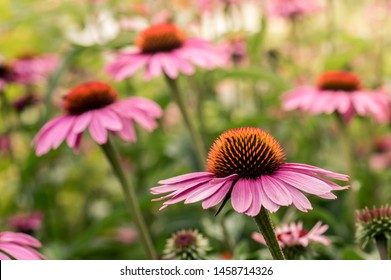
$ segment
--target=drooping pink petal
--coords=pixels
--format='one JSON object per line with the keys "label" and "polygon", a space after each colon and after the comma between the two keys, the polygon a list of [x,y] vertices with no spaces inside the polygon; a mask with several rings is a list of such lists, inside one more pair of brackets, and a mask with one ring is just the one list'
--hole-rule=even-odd
{"label": "drooping pink petal", "polygon": [[40,255],[36,253],[32,250],[30,248],[24,247],[24,246],[12,243],[0,243],[0,250],[6,252],[10,255],[19,260],[39,260],[41,259]]}
{"label": "drooping pink petal", "polygon": [[5,254],[1,252],[0,253],[0,260],[10,260],[10,257]]}
{"label": "drooping pink petal", "polygon": [[231,195],[231,199],[233,208],[238,212],[241,213],[245,212],[251,205],[252,201],[252,193],[250,189],[249,179],[239,179],[234,186]]}
{"label": "drooping pink petal", "polygon": [[258,184],[253,180],[252,180],[249,182],[250,186],[251,195],[252,199],[252,202],[249,208],[244,213],[250,216],[255,216],[259,214],[261,208],[262,198],[261,198]]}
{"label": "drooping pink petal", "polygon": [[157,183],[162,184],[164,184],[165,185],[188,181],[193,179],[197,179],[205,177],[213,178],[213,173],[209,172],[192,172],[194,173],[184,174],[186,175],[181,175],[167,179],[163,180],[161,180]]}
{"label": "drooping pink petal", "polygon": [[282,181],[296,188],[304,191],[308,193],[318,195],[328,193],[333,189],[322,181],[317,179],[316,177],[311,176],[303,174],[280,169],[274,173],[274,176],[279,178]]}
{"label": "drooping pink petal", "polygon": [[279,205],[287,206],[288,205],[292,204],[292,198],[289,192],[279,181],[274,179],[272,175],[264,175],[263,178],[263,189],[267,196],[274,202]]}
{"label": "drooping pink petal", "polygon": [[99,144],[105,144],[107,141],[108,134],[107,131],[100,122],[98,118],[96,116],[96,112],[93,112],[93,115],[91,121],[89,125],[89,131],[91,135],[92,138]]}
{"label": "drooping pink petal", "polygon": [[203,209],[207,209],[215,206],[223,200],[227,195],[232,186],[232,181],[225,181],[221,186],[214,194],[207,198],[202,202],[202,205]]}
{"label": "drooping pink petal", "polygon": [[280,207],[280,206],[272,201],[266,194],[264,190],[265,184],[268,184],[264,182],[263,175],[256,180],[256,182],[258,185],[258,189],[260,196],[262,200],[262,206],[263,206],[267,209],[272,212],[276,212]]}

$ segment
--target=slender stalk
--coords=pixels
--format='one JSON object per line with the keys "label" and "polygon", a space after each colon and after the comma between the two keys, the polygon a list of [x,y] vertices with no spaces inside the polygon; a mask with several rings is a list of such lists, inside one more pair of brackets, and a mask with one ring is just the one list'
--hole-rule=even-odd
{"label": "slender stalk", "polygon": [[382,260],[387,260],[389,259],[388,250],[388,245],[386,236],[383,234],[379,235],[376,235],[375,238],[377,248],[379,252],[380,258]]}
{"label": "slender stalk", "polygon": [[166,81],[171,91],[173,98],[177,104],[179,108],[186,126],[190,134],[200,165],[205,161],[206,157],[205,147],[202,138],[196,130],[188,114],[187,109],[180,92],[177,84],[176,80],[172,79],[165,75]]}
{"label": "slender stalk", "polygon": [[275,260],[285,260],[285,257],[279,244],[276,236],[274,231],[274,227],[270,218],[268,211],[263,207],[262,206],[260,213],[256,216],[253,217],[259,229],[265,240],[270,252],[272,256]]}
{"label": "slender stalk", "polygon": [[119,180],[125,197],[126,203],[129,208],[131,214],[135,223],[138,228],[142,243],[147,254],[150,259],[157,259],[157,258],[151,239],[150,234],[147,228],[138,203],[136,194],[134,188],[127,179],[121,167],[118,154],[114,147],[109,138],[106,144],[101,145],[104,153],[112,167],[115,174]]}
{"label": "slender stalk", "polygon": [[[341,115],[337,114],[337,122],[341,139],[340,138],[341,142],[345,159],[346,169],[351,178],[350,180],[353,184],[355,173],[355,165],[354,146],[349,132],[349,128],[346,124],[346,122],[342,119]],[[346,213],[348,213],[350,222],[349,227],[354,233],[355,225],[355,209],[358,209],[358,205],[356,189],[352,188],[347,194],[348,198],[346,202]]]}

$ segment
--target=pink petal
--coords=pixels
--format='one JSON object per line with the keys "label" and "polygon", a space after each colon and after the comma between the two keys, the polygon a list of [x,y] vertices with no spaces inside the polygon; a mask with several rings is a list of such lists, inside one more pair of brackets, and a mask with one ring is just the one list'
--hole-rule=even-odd
{"label": "pink petal", "polygon": [[11,242],[34,247],[41,247],[41,243],[36,239],[28,234],[16,232],[1,232],[0,235],[0,242]]}
{"label": "pink petal", "polygon": [[204,185],[204,186],[199,188],[189,196],[187,198],[185,201],[185,204],[192,203],[202,200],[211,196],[215,194],[227,181],[220,181],[216,184],[212,184],[211,180],[209,183]]}
{"label": "pink petal", "polygon": [[232,185],[232,181],[226,181],[214,194],[204,200],[202,204],[203,209],[207,209],[212,207],[216,205],[222,201],[227,195]]}
{"label": "pink petal", "polygon": [[135,129],[133,122],[133,121],[122,118],[121,117],[122,127],[122,128],[118,133],[123,140],[130,142],[135,142],[137,139]]}
{"label": "pink petal", "polygon": [[288,184],[284,183],[285,182],[280,181],[290,193],[292,198],[292,201],[296,208],[304,212],[308,212],[308,210],[312,210],[312,206],[311,204],[304,194],[303,195],[300,191],[293,187]]}
{"label": "pink petal", "polygon": [[41,259],[40,255],[36,252],[30,248],[29,248],[19,245],[11,243],[0,243],[0,250],[2,250],[10,255],[16,259],[21,260],[37,260]]}
{"label": "pink petal", "polygon": [[272,175],[264,175],[263,178],[263,189],[267,196],[274,202],[279,205],[283,205],[286,206],[292,204],[292,198],[290,194],[284,186],[283,184],[279,183],[279,181],[274,179]]}
{"label": "pink petal", "polygon": [[96,110],[95,115],[96,117],[97,115],[103,127],[107,128],[108,130],[115,131],[120,131],[122,128],[122,124],[121,120],[118,115],[109,109],[108,108],[104,108],[102,109]]}
{"label": "pink petal", "polygon": [[250,216],[255,216],[259,214],[261,207],[262,198],[261,198],[259,189],[259,185],[255,182],[251,181],[250,184],[250,188],[252,200],[251,206],[249,207],[245,213],[246,214]]}
{"label": "pink petal", "polygon": [[113,76],[116,81],[120,81],[126,78],[131,76],[138,70],[143,66],[146,65],[146,64],[150,57],[149,55],[144,55],[140,54],[138,55],[134,55],[130,57],[120,55],[117,59],[117,60],[107,66],[106,71],[109,74]]}
{"label": "pink petal", "polygon": [[277,178],[286,183],[296,188],[304,191],[308,193],[318,195],[327,193],[331,191],[331,187],[322,181],[317,179],[316,177],[295,172],[280,169],[274,173],[272,177]]}
{"label": "pink petal", "polygon": [[175,58],[175,55],[173,59],[170,53],[167,53],[163,54],[162,52],[160,59],[161,59],[161,63],[165,73],[172,79],[176,79],[178,77],[179,71],[179,67]]}
{"label": "pink petal", "polygon": [[248,183],[248,179],[239,179],[234,186],[232,191],[231,198],[233,208],[238,212],[241,213],[245,212],[251,206],[252,198],[252,193],[250,189],[250,184]]}
{"label": "pink petal", "polygon": [[280,170],[284,170],[286,168],[297,170],[307,171],[326,176],[335,179],[343,181],[347,181],[349,180],[349,176],[347,175],[333,172],[323,169],[314,166],[298,163],[284,163],[280,168]]}
{"label": "pink petal", "polygon": [[73,126],[72,132],[77,134],[80,133],[84,132],[84,131],[88,126],[90,122],[93,115],[93,112],[86,112],[78,116],[77,117]]}
{"label": "pink petal", "polygon": [[258,185],[258,189],[260,196],[262,200],[262,206],[263,206],[267,209],[272,212],[276,212],[280,207],[279,205],[275,203],[268,197],[264,191],[264,183],[263,176],[260,176],[256,181],[256,182]]}
{"label": "pink petal", "polygon": [[207,177],[213,178],[213,173],[207,172],[195,172],[187,174],[178,176],[163,180],[161,180],[157,183],[162,184],[172,184],[186,181]]}
{"label": "pink petal", "polygon": [[95,114],[97,114],[98,113],[94,112],[93,113],[92,119],[89,125],[89,131],[91,135],[92,138],[99,144],[105,144],[107,141],[107,135],[108,137],[107,131],[102,125],[99,121],[99,117],[98,119]]}
{"label": "pink petal", "polygon": [[0,260],[11,260],[9,256],[8,258],[8,256],[1,252],[0,253]]}

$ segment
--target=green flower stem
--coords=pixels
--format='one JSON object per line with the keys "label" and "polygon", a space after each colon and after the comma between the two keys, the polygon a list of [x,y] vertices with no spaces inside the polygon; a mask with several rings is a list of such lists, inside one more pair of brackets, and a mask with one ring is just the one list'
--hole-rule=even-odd
{"label": "green flower stem", "polygon": [[379,252],[380,258],[382,260],[387,260],[389,259],[388,248],[387,237],[383,234],[379,235],[376,235],[375,238],[377,248]]}
{"label": "green flower stem", "polygon": [[[349,126],[347,126],[345,121],[343,120],[341,115],[337,114],[337,122],[340,135],[341,139],[341,142],[345,159],[346,168],[347,172],[350,177],[350,181],[354,183],[355,169],[355,165],[354,146],[349,131]],[[346,202],[346,213],[348,213],[349,217],[350,224],[349,225],[352,231],[354,232],[355,226],[355,209],[358,209],[357,192],[353,187],[348,193],[348,198]]]}
{"label": "green flower stem", "polygon": [[147,228],[138,203],[136,194],[134,188],[127,179],[121,167],[118,154],[114,147],[109,138],[106,144],[101,145],[105,155],[110,163],[112,167],[115,174],[119,180],[125,197],[126,202],[135,223],[138,228],[142,243],[147,254],[149,258],[154,260],[157,259],[156,253],[151,240],[150,234]]}
{"label": "green flower stem", "polygon": [[205,161],[206,157],[205,147],[202,139],[200,135],[196,130],[190,118],[185,104],[179,91],[178,86],[176,80],[172,79],[165,75],[166,81],[171,91],[173,98],[177,104],[179,108],[186,126],[190,134],[200,165]]}
{"label": "green flower stem", "polygon": [[285,257],[280,246],[279,245],[277,238],[274,231],[274,227],[270,218],[268,211],[263,207],[262,206],[260,213],[256,216],[253,217],[259,229],[265,240],[270,252],[272,256],[275,260],[285,260]]}

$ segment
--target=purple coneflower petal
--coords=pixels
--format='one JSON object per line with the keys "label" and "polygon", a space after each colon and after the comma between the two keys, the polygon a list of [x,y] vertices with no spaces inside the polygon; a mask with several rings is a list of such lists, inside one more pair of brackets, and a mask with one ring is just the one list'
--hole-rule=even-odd
{"label": "purple coneflower petal", "polygon": [[105,144],[107,141],[107,135],[108,137],[107,131],[103,126],[98,120],[96,117],[96,112],[93,112],[93,116],[91,121],[89,125],[89,131],[91,135],[92,138],[99,144]]}
{"label": "purple coneflower petal", "polygon": [[263,189],[267,196],[276,204],[286,206],[291,204],[292,202],[292,198],[288,190],[279,181],[274,179],[272,175],[264,175],[263,177],[263,181],[264,185]]}
{"label": "purple coneflower petal", "polygon": [[252,201],[252,194],[250,185],[248,181],[250,181],[247,179],[239,179],[233,188],[231,197],[232,203],[233,208],[238,212],[241,213],[245,212],[250,206]]}

